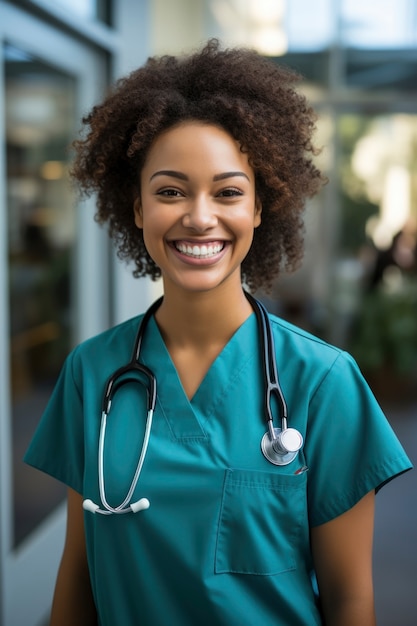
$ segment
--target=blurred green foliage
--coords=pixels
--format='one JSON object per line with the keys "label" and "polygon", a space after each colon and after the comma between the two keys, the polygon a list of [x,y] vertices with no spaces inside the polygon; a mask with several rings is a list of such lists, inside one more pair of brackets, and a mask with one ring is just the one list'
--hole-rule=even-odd
{"label": "blurred green foliage", "polygon": [[352,338],[352,343],[350,349],[362,370],[367,373],[372,373],[383,368],[387,368],[397,375],[403,377],[414,377],[417,373],[417,279],[406,279],[399,289],[391,291],[381,286],[364,297]]}

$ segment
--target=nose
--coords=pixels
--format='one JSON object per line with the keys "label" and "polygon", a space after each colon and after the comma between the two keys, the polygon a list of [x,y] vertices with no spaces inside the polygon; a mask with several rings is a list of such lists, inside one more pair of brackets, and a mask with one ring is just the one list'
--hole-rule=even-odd
{"label": "nose", "polygon": [[198,197],[191,200],[184,215],[182,220],[184,227],[193,229],[197,232],[203,232],[217,225],[217,216],[215,211],[215,207],[211,204],[210,199],[206,197]]}

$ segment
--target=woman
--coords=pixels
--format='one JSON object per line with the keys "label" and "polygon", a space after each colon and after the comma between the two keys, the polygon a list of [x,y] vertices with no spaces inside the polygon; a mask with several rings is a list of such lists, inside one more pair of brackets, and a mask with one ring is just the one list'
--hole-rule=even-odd
{"label": "woman", "polygon": [[[302,210],[306,198],[319,190],[323,179],[311,159],[315,114],[293,87],[297,76],[246,50],[221,50],[214,40],[201,51],[184,58],[156,58],[117,84],[114,90],[84,121],[90,127],[86,138],[78,141],[73,175],[85,192],[97,191],[98,220],[107,223],[119,246],[119,255],[134,260],[136,276],[162,277],[164,296],[151,312],[140,345],[139,363],[146,368],[137,374],[145,383],[151,370],[157,381],[157,401],[146,420],[146,405],[152,404],[153,391],[133,381],[111,385],[107,399],[112,401],[106,430],[100,428],[102,394],[110,375],[128,362],[142,315],[79,345],[69,357],[25,460],[69,485],[67,536],[52,609],[51,625],[370,626],[375,623],[371,563],[375,491],[392,477],[412,467],[350,356],[277,318],[268,316],[285,403],[273,402],[274,428],[266,436],[264,356],[259,330],[265,323],[244,291],[267,288],[280,269],[295,269],[302,255]],[[270,446],[274,436],[285,432],[297,441],[280,453]],[[285,431],[281,411],[288,405],[289,426],[295,430]],[[110,401],[103,404],[104,419],[109,411]]]}

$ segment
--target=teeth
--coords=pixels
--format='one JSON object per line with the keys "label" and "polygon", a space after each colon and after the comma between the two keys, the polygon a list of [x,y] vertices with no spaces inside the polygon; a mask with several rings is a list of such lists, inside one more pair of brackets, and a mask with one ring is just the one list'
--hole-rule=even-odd
{"label": "teeth", "polygon": [[184,243],[178,242],[175,245],[178,250],[182,253],[196,258],[208,258],[220,252],[223,248],[223,244],[214,244],[192,245]]}

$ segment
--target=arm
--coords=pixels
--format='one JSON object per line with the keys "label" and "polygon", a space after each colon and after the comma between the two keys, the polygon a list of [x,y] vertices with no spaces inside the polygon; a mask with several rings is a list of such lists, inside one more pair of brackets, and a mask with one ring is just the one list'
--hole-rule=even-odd
{"label": "arm", "polygon": [[329,626],[375,626],[375,619],[372,574],[372,556],[374,513],[374,493],[372,490],[350,510],[329,522],[311,529],[312,549],[324,618],[324,623]]}
{"label": "arm", "polygon": [[50,626],[97,626],[97,617],[91,589],[87,561],[84,532],[82,497],[76,492],[69,488],[68,492],[67,525],[65,545],[56,583],[51,616]]}

